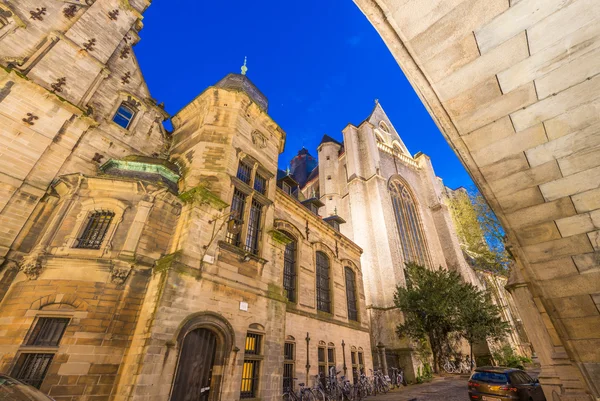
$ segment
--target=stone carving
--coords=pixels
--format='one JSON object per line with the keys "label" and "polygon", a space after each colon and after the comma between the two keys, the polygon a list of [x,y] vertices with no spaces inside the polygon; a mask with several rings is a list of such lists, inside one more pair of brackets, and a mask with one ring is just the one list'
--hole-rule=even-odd
{"label": "stone carving", "polygon": [[126,59],[128,58],[131,51],[131,48],[127,46],[123,48],[120,54],[120,59]]}
{"label": "stone carving", "polygon": [[42,264],[40,258],[35,254],[30,254],[21,261],[19,265],[19,270],[23,272],[30,280],[34,280],[38,278],[41,273],[42,269]]}
{"label": "stone carving", "polygon": [[75,15],[78,9],[77,5],[72,4],[63,9],[63,14],[65,18],[72,19]]}
{"label": "stone carving", "polygon": [[119,12],[119,11],[120,10],[116,9],[111,11],[108,13],[110,19],[114,21],[118,20]]}
{"label": "stone carving", "polygon": [[33,113],[27,113],[27,117],[22,119],[23,122],[31,126],[35,125],[35,123],[34,121],[39,119],[39,117],[34,115]]}
{"label": "stone carving", "polygon": [[30,11],[30,17],[32,20],[36,20],[43,21],[43,16],[46,15],[46,11],[47,11],[46,7],[41,7],[43,8],[36,8],[36,11]]}
{"label": "stone carving", "polygon": [[133,265],[118,266],[120,265],[112,265],[110,270],[111,272],[111,281],[118,285],[123,285],[129,276],[133,269]]}
{"label": "stone carving", "polygon": [[267,138],[262,134],[258,131],[256,130],[251,133],[253,144],[262,149],[266,147],[267,145]]}
{"label": "stone carving", "polygon": [[55,83],[51,84],[52,91],[56,93],[56,92],[60,92],[59,93],[63,91],[63,87],[66,83],[66,77],[62,77],[58,79],[57,80]]}
{"label": "stone carving", "polygon": [[96,39],[94,38],[91,39],[83,45],[84,49],[90,52],[93,51],[96,44]]}
{"label": "stone carving", "polygon": [[131,76],[131,72],[127,71],[121,78],[121,81],[123,85],[128,84],[130,82]]}

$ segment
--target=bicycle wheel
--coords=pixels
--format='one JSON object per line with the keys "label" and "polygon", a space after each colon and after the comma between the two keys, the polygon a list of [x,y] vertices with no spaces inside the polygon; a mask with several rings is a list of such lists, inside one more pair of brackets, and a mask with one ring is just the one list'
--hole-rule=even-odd
{"label": "bicycle wheel", "polygon": [[301,397],[301,401],[317,401],[317,399],[312,389],[306,389],[302,392]]}

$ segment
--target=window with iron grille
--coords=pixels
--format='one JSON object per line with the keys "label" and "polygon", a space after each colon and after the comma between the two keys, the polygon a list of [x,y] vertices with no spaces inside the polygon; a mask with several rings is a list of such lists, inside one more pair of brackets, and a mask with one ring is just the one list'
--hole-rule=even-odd
{"label": "window with iron grille", "polygon": [[45,318],[39,318],[39,319],[33,329],[27,341],[26,345],[31,346],[42,346],[47,347],[54,346],[58,346],[63,335],[69,323],[70,319],[66,318]]}
{"label": "window with iron grille", "polygon": [[20,355],[11,375],[15,378],[34,387],[39,389],[42,384],[54,356],[52,353],[24,353]]}
{"label": "window with iron grille", "polygon": [[284,358],[283,381],[283,387],[284,391],[293,390],[293,381],[295,369],[294,370],[295,358],[295,344],[291,342],[286,342],[284,345]]}
{"label": "window with iron grille", "polygon": [[316,252],[317,278],[317,309],[324,312],[331,313],[330,284],[329,260],[325,254],[321,252]]}
{"label": "window with iron grille", "polygon": [[102,243],[107,233],[111,223],[115,215],[115,213],[111,211],[95,211],[88,216],[87,223],[83,231],[77,241],[76,248],[89,249],[100,249]]}
{"label": "window with iron grille", "polygon": [[328,375],[327,363],[325,357],[326,349],[323,347],[319,347],[318,350],[318,370],[320,374]]}
{"label": "window with iron grille", "polygon": [[247,234],[246,239],[245,250],[257,256],[259,252],[259,242],[261,231],[260,229],[262,212],[262,205],[258,202],[256,200],[252,200],[250,213],[249,217]]}
{"label": "window with iron grille", "polygon": [[125,129],[129,128],[134,117],[137,111],[132,107],[123,102],[119,107],[113,118],[113,122]]}
{"label": "window with iron grille", "polygon": [[362,351],[359,351],[358,354],[358,364],[359,372],[363,373],[364,371],[364,355]]}
{"label": "window with iron grille", "polygon": [[239,179],[243,182],[249,185],[251,180],[252,170],[253,167],[248,164],[241,161],[240,161],[238,166],[237,177]]}
{"label": "window with iron grille", "polygon": [[335,366],[335,348],[331,348],[331,347],[327,349],[327,361],[329,366]]}
{"label": "window with iron grille", "polygon": [[[288,301],[292,302],[296,302],[296,257],[297,245],[296,241],[293,240],[286,245],[284,256],[284,288],[286,291]],[[292,237],[288,235],[289,238],[292,239]]]}
{"label": "window with iron grille", "polygon": [[262,347],[262,335],[254,333],[247,333],[245,345],[245,354],[242,375],[240,398],[256,398],[258,393],[258,384],[259,378]]}
{"label": "window with iron grille", "polygon": [[356,351],[351,351],[351,363],[352,367],[353,383],[358,383],[359,379],[359,369],[357,361],[357,355]]}
{"label": "window with iron grille", "polygon": [[266,192],[267,183],[267,179],[264,177],[258,174],[255,175],[254,185],[254,189],[258,192],[264,195]]}
{"label": "window with iron grille", "polygon": [[[246,201],[246,195],[240,191],[236,188],[234,192],[230,209],[230,225],[235,225],[241,229],[241,225],[243,224],[245,203]],[[227,242],[235,246],[240,246],[241,231],[233,232],[228,230],[226,238]]]}
{"label": "window with iron grille", "polygon": [[354,321],[358,321],[357,301],[356,292],[356,285],[355,274],[351,268],[345,266],[345,271],[346,291],[347,299],[348,319]]}

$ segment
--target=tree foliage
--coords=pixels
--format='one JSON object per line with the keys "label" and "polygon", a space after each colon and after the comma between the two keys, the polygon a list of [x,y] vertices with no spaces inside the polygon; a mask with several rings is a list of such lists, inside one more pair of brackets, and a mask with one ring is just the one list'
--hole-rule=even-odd
{"label": "tree foliage", "polygon": [[407,287],[398,286],[395,296],[395,305],[404,312],[404,322],[398,325],[396,331],[399,336],[406,336],[418,342],[428,339],[433,356],[433,368],[437,373],[441,367],[443,354],[448,347],[450,333],[459,333],[472,344],[476,341],[491,337],[496,338],[500,337],[507,331],[507,326],[502,321],[499,315],[499,309],[492,303],[489,295],[470,284],[464,283],[458,273],[443,269],[431,270],[413,263],[408,263],[406,267]]}
{"label": "tree foliage", "polygon": [[469,261],[475,268],[488,271],[507,276],[510,263],[510,257],[504,246],[505,233],[497,218],[483,197],[475,188],[474,189],[470,191],[464,190],[454,191],[447,201],[460,240],[461,246]]}

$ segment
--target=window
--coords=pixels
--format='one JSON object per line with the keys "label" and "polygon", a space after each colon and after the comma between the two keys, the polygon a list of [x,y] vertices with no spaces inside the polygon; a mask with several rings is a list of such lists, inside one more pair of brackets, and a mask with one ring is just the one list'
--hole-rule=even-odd
{"label": "window", "polygon": [[364,354],[361,347],[360,349],[359,347],[358,354],[358,370],[360,374],[364,373]]}
{"label": "window", "polygon": [[296,302],[296,258],[297,244],[295,240],[289,235],[288,236],[292,241],[287,244],[285,249],[284,256],[284,288],[286,292],[288,301],[292,302]]}
{"label": "window", "polygon": [[330,220],[326,222],[335,230],[339,232],[340,230],[340,225],[338,221],[334,220]]}
{"label": "window", "polygon": [[282,190],[289,195],[293,194],[292,193],[292,189],[291,186],[284,182],[282,184]]}
{"label": "window", "polygon": [[394,181],[390,183],[389,189],[391,194],[394,211],[402,249],[404,256],[405,262],[413,262],[423,266],[431,266],[430,256],[428,252],[425,237],[421,225],[420,219],[415,202],[406,185],[398,181]]}
{"label": "window", "polygon": [[295,344],[291,342],[286,342],[284,345],[284,358],[283,381],[283,386],[284,392],[289,389],[293,389],[293,382],[295,370],[294,366],[295,364]]}
{"label": "window", "polygon": [[[17,379],[34,387],[39,388],[43,381],[54,356],[54,352],[38,353],[31,353],[23,352],[19,357],[11,375]],[[59,344],[69,323],[70,319],[66,318],[44,318],[38,319],[25,344],[25,347],[29,346],[46,347],[55,347],[58,349]],[[24,351],[28,348],[22,348]]]}
{"label": "window", "polygon": [[259,241],[261,232],[260,228],[262,211],[262,205],[255,200],[252,200],[250,214],[248,224],[248,229],[246,239],[245,249],[246,251],[255,255],[258,255],[259,251]]}
{"label": "window", "polygon": [[241,162],[240,161],[238,168],[237,174],[237,178],[241,180],[243,182],[249,185],[251,181],[252,170],[252,166],[248,165],[247,163]]}
{"label": "window", "polygon": [[391,132],[390,131],[387,125],[384,121],[380,121],[379,126],[379,128],[383,131],[387,133]]}
{"label": "window", "polygon": [[313,214],[318,215],[318,208],[314,203],[310,203],[309,205],[309,209]]}
{"label": "window", "polygon": [[321,252],[316,252],[317,278],[317,310],[324,312],[331,313],[330,284],[329,269],[329,260],[325,254]]}
{"label": "window", "polygon": [[355,274],[350,267],[345,267],[346,294],[347,298],[348,319],[354,321],[358,321],[357,301],[356,292],[356,283]]}
{"label": "window", "polygon": [[351,363],[352,369],[353,383],[358,383],[360,375],[359,372],[360,371],[358,366],[357,353],[356,349],[352,346],[351,353]]}
{"label": "window", "polygon": [[26,345],[31,346],[42,346],[46,347],[53,346],[58,346],[70,319],[66,318],[40,318],[31,333]]}
{"label": "window", "polygon": [[76,248],[89,249],[100,249],[102,243],[106,235],[112,221],[115,215],[115,213],[111,211],[95,211],[90,214],[86,225],[80,237],[77,239]]}
{"label": "window", "polygon": [[254,189],[258,192],[264,195],[266,192],[267,181],[266,178],[258,174],[256,174],[254,182]]}
{"label": "window", "polygon": [[[228,243],[241,248],[246,252],[254,255],[258,255],[260,250],[260,245],[263,205],[257,198],[255,192],[265,195],[267,186],[267,178],[259,174],[254,174],[254,166],[246,161],[240,161],[239,163],[236,177],[251,188],[238,184],[234,191],[233,197],[230,209],[231,213],[230,221],[226,238]],[[249,210],[245,211],[247,203],[249,206]]]}
{"label": "window", "polygon": [[318,350],[318,369],[319,373],[322,373],[327,376],[331,374],[330,369],[335,367],[335,349],[331,342],[329,346],[325,346],[325,343],[321,341]]}
{"label": "window", "polygon": [[113,122],[125,129],[129,128],[134,117],[136,113],[135,109],[123,102],[119,107],[113,118]]}
{"label": "window", "polygon": [[245,354],[242,375],[240,398],[256,398],[258,393],[258,383],[259,377],[262,348],[262,335],[253,333],[247,333],[245,348]]}

